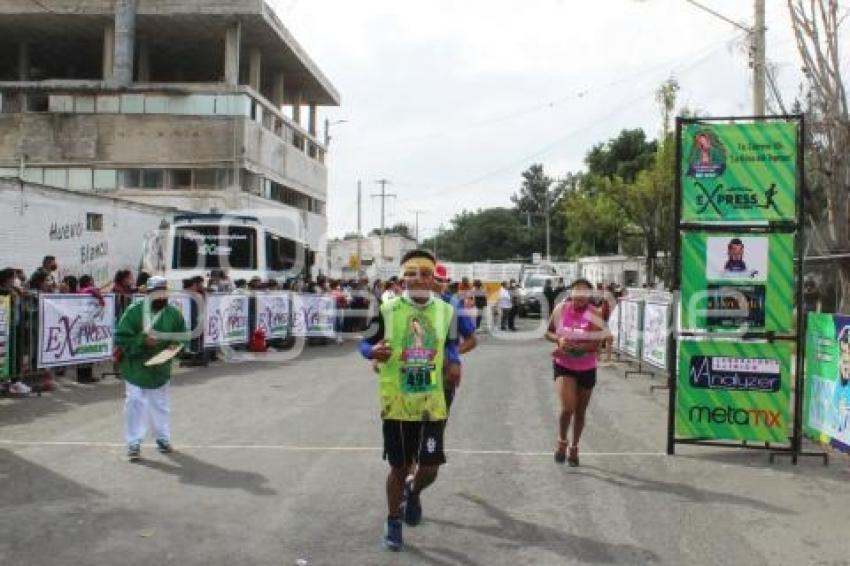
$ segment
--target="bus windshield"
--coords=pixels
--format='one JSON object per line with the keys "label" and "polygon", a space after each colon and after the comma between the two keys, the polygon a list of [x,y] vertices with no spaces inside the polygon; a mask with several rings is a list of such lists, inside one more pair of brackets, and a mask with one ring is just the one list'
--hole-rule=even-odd
{"label": "bus windshield", "polygon": [[245,226],[193,226],[176,227],[175,235],[173,261],[172,269],[231,269],[252,270],[257,269],[257,254],[256,229]]}

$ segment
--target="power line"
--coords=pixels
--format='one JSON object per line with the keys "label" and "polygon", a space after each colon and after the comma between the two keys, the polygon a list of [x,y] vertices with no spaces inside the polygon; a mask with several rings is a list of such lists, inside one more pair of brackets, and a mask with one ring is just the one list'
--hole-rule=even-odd
{"label": "power line", "polygon": [[[573,130],[561,137],[547,144],[533,153],[499,168],[479,176],[469,181],[441,189],[428,194],[417,195],[421,197],[433,197],[451,191],[455,191],[475,185],[496,175],[509,171],[513,171],[517,167],[550,151],[565,141],[599,124],[600,121],[605,121],[618,114],[651,93],[655,92],[655,86],[648,91],[644,91],[624,104],[616,108],[611,112],[599,118],[593,119],[592,123]],[[719,48],[715,46],[713,50],[704,54],[701,58],[687,66],[682,71],[690,70],[703,62]]]}
{"label": "power line", "polygon": [[[590,94],[641,78],[652,74],[661,69],[667,68],[671,63],[685,61],[695,56],[701,56],[707,51],[712,52],[721,47],[739,34],[737,32],[721,40],[720,44],[713,42],[683,57],[672,58],[662,63],[653,65],[631,74],[623,76],[617,79],[586,88],[574,93],[547,101],[535,103],[516,111],[499,116],[467,122],[461,126],[466,129],[496,124],[502,122],[509,121],[543,110],[555,108],[567,102],[586,98]],[[443,130],[389,140],[371,144],[354,145],[349,150],[356,150],[390,144],[395,145],[436,137],[445,136],[447,131],[453,132],[460,131],[457,126],[452,130]]]}
{"label": "power line", "polygon": [[[634,98],[630,99],[610,112],[599,117],[595,117],[590,124],[575,129],[545,145],[534,152],[508,164],[485,173],[468,181],[446,187],[427,193],[419,193],[416,198],[428,198],[438,196],[448,192],[468,188],[497,175],[511,171],[535,158],[545,154],[569,139],[592,128],[613,117],[655,91],[656,87],[654,86],[650,89],[642,92]],[[680,73],[689,71],[703,63],[719,49],[723,47],[733,35],[714,45],[708,50],[703,50],[700,57],[684,67],[677,69]]]}

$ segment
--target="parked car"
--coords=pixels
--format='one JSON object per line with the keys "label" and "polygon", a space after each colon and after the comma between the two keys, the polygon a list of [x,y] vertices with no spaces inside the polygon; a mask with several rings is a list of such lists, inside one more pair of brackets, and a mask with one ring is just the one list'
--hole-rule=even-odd
{"label": "parked car", "polygon": [[[537,315],[541,315],[541,305],[546,303],[544,290],[548,280],[551,285],[555,295],[560,294],[565,288],[563,277],[555,275],[545,275],[537,273],[533,273],[526,276],[522,283],[519,293],[519,302],[518,313],[520,317],[527,317],[532,314]],[[547,308],[551,309],[551,305]]]}

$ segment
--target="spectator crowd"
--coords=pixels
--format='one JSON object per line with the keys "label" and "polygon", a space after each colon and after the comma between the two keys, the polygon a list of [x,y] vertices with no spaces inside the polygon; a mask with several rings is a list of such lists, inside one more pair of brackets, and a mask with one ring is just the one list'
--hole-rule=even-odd
{"label": "spectator crowd", "polygon": [[[226,270],[212,270],[207,277],[197,276],[182,280],[182,290],[196,294],[277,291],[324,295],[332,298],[336,308],[335,330],[337,343],[342,343],[346,334],[364,332],[380,304],[405,292],[403,279],[398,277],[371,281],[367,278],[333,279],[320,274],[314,278],[297,277],[283,281],[258,278],[232,280]],[[21,298],[47,293],[79,294],[91,296],[102,302],[104,293],[114,293],[119,312],[129,304],[134,296],[145,292],[150,274],[141,271],[136,274],[126,269],[117,270],[109,285],[97,285],[91,274],[67,275],[59,278],[59,265],[55,256],[45,256],[40,267],[28,276],[19,268],[10,267],[0,270],[0,292]],[[482,331],[488,308],[492,308],[490,320],[493,326],[504,331],[516,331],[520,292],[519,286],[516,280],[502,282],[497,296],[489,297],[483,282],[465,277],[454,281],[449,278],[445,266],[438,265],[435,274],[435,294],[467,313],[474,322],[476,331]],[[595,301],[607,319],[610,314],[610,306],[624,292],[613,285],[605,287],[599,284]],[[2,385],[6,394],[27,394],[31,389],[17,377]],[[549,284],[542,293],[550,310],[565,290],[552,288]],[[22,320],[31,304],[22,300],[14,302],[14,320]],[[90,366],[76,367],[77,381],[94,381]],[[40,390],[50,390],[54,386],[52,372],[44,370],[39,386]],[[30,337],[30,343],[35,344],[38,337]],[[540,315],[546,317],[550,311],[545,309]]]}

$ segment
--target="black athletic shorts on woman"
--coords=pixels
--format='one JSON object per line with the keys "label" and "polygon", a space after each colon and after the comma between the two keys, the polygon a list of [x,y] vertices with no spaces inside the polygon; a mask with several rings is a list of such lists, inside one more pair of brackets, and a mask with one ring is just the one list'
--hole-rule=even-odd
{"label": "black athletic shorts on woman", "polygon": [[382,456],[394,467],[408,466],[416,463],[427,466],[444,464],[446,460],[444,452],[443,435],[445,427],[445,421],[431,421],[427,422],[388,420],[383,420],[384,451]]}
{"label": "black athletic shorts on woman", "polygon": [[584,370],[580,371],[567,369],[562,367],[556,363],[553,363],[554,379],[561,377],[574,378],[580,388],[590,390],[595,387],[597,379],[597,372],[596,368],[588,370]]}

